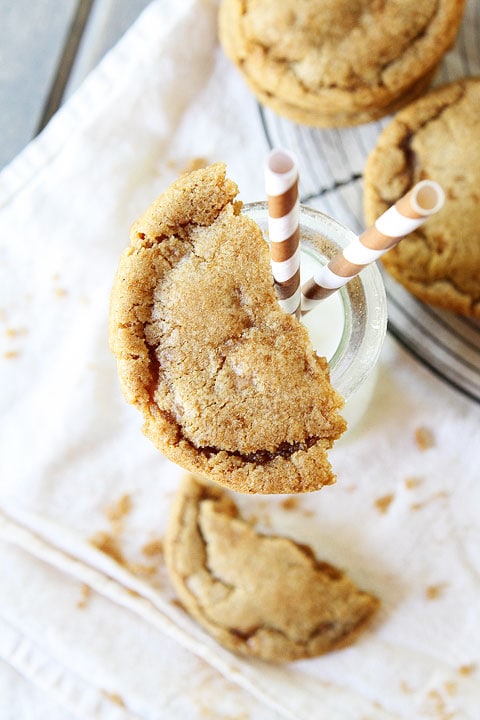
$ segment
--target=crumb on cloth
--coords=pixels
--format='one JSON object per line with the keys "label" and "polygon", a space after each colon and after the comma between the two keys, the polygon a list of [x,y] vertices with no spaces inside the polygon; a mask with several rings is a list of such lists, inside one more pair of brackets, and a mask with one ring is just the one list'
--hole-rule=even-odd
{"label": "crumb on cloth", "polygon": [[162,538],[154,538],[143,545],[141,549],[142,554],[148,557],[154,557],[162,555],[164,551],[164,546]]}
{"label": "crumb on cloth", "polygon": [[424,426],[420,426],[415,430],[414,435],[415,442],[419,450],[425,451],[435,446],[435,439],[432,431],[428,427]]}
{"label": "crumb on cloth", "polygon": [[114,704],[120,707],[125,708],[126,708],[126,705],[122,697],[118,693],[106,691],[107,690],[103,690],[101,691],[105,698],[107,699]]}
{"label": "crumb on cloth", "polygon": [[282,500],[280,504],[283,509],[289,511],[298,509],[299,503],[299,501],[297,497],[293,496],[292,497],[288,497]]}
{"label": "crumb on cloth", "polygon": [[477,669],[477,667],[476,663],[468,663],[470,664],[465,664],[459,667],[458,671],[461,676],[466,677],[472,675]]}
{"label": "crumb on cloth", "polygon": [[420,486],[422,482],[422,479],[418,477],[407,477],[404,482],[405,486],[408,490],[412,490]]}
{"label": "crumb on cloth", "polygon": [[429,600],[434,600],[439,598],[444,592],[448,584],[449,583],[443,582],[441,583],[434,584],[426,587],[425,592],[426,598]]}
{"label": "crumb on cloth", "polygon": [[390,493],[375,500],[374,504],[377,510],[382,514],[386,514],[389,508],[395,497],[393,493]]}
{"label": "crumb on cloth", "polygon": [[82,609],[86,607],[89,600],[93,592],[91,587],[87,583],[83,583],[81,587],[81,594],[80,598],[77,602],[77,608]]}
{"label": "crumb on cloth", "polygon": [[124,556],[121,550],[116,537],[107,532],[102,531],[97,533],[89,539],[90,544],[97,548],[99,550],[107,555],[120,564],[125,566],[126,564]]}
{"label": "crumb on cloth", "polygon": [[131,512],[133,505],[131,495],[126,493],[104,511],[107,518],[110,522],[117,522],[121,520]]}

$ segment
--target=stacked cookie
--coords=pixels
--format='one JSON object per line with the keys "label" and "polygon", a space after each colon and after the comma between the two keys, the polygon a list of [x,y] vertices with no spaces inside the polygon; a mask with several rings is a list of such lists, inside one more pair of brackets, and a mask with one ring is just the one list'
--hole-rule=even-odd
{"label": "stacked cookie", "polygon": [[382,262],[391,275],[420,300],[463,315],[480,318],[480,78],[468,78],[437,88],[399,112],[379,137],[376,147],[370,155],[364,173],[366,222],[370,224],[416,182],[425,178],[436,179],[446,192],[446,204],[441,212],[411,234],[383,257]]}
{"label": "stacked cookie", "polygon": [[258,99],[267,106],[298,123],[320,127],[350,126],[371,121],[395,111],[423,93],[428,86],[444,53],[454,41],[463,14],[464,0],[338,0],[331,1],[307,0],[223,0],[219,17],[220,38],[225,52],[238,68]]}
{"label": "stacked cookie", "polygon": [[446,194],[445,208],[381,259],[384,266],[391,275],[421,301],[467,316],[480,318],[480,206],[478,193],[480,170],[478,109],[480,105],[480,78],[462,79],[427,93],[428,87],[442,58],[455,39],[463,14],[466,0],[382,0],[337,0],[330,2],[298,0],[279,3],[274,0],[223,0],[219,16],[220,39],[227,55],[234,62],[260,102],[297,123],[320,127],[343,127],[368,122],[393,113],[398,113],[381,135],[364,169],[365,223],[370,225],[418,181],[431,178],[441,184]]}

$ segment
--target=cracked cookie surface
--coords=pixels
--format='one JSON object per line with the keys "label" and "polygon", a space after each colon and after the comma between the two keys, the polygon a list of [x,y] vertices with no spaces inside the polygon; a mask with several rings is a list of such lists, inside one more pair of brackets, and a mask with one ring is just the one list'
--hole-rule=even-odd
{"label": "cracked cookie surface", "polygon": [[189,475],[182,483],[175,500],[165,544],[166,560],[170,575],[179,597],[188,612],[219,642],[233,651],[275,662],[283,662],[312,657],[351,644],[362,631],[380,605],[376,597],[359,589],[348,577],[330,564],[317,560],[310,548],[284,537],[262,535],[240,517],[235,504],[227,494],[216,486],[202,484]]}
{"label": "cracked cookie surface", "polygon": [[116,357],[122,389],[127,399],[141,409],[145,420],[144,431],[160,451],[179,465],[244,493],[309,492],[335,480],[326,453],[346,427],[338,412],[344,402],[330,385],[327,361],[315,355],[306,331],[295,318],[280,310],[273,288],[268,247],[257,224],[241,214],[241,203],[234,201],[239,188],[225,177],[225,166],[219,163],[183,176],[159,197],[131,229],[131,246],[122,255],[111,296],[110,343]]}
{"label": "cracked cookie surface", "polygon": [[429,84],[444,53],[454,41],[463,14],[464,0],[372,0],[282,0],[223,0],[219,16],[220,39],[226,53],[235,64],[261,102],[297,122],[309,125],[332,126],[353,125],[370,121],[392,112],[420,95]]}
{"label": "cracked cookie surface", "polygon": [[364,175],[366,224],[370,224],[419,180],[428,178],[440,182],[446,194],[445,207],[417,230],[405,238],[382,258],[383,265],[395,279],[422,301],[468,316],[480,318],[480,126],[479,119],[480,97],[480,78],[466,78],[438,88],[410,105],[398,114],[384,130],[367,162]]}

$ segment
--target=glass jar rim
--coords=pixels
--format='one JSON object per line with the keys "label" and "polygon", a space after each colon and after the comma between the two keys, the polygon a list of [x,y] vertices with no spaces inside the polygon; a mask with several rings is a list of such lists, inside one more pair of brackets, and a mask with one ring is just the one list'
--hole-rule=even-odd
{"label": "glass jar rim", "polygon": [[[329,363],[331,383],[346,400],[357,391],[373,370],[378,360],[385,337],[387,325],[387,305],[384,284],[380,272],[374,262],[366,267],[353,279],[338,291],[342,299],[345,317],[345,324],[341,340]],[[300,213],[301,242],[319,255],[325,263],[357,237],[353,231],[337,220],[317,209],[301,204]],[[268,241],[268,207],[265,201],[244,204],[242,210],[260,226],[266,240]]]}

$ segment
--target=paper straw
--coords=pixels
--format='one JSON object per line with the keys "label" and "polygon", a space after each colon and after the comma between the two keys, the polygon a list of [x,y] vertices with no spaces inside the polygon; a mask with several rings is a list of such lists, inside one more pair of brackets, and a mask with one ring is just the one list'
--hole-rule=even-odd
{"label": "paper straw", "polygon": [[444,191],[438,183],[430,180],[422,180],[376,220],[374,224],[368,228],[337,255],[302,286],[302,313],[308,312],[319,302],[353,279],[363,268],[375,261],[392,248],[404,237],[419,227],[432,215],[442,208],[445,198]]}
{"label": "paper straw", "polygon": [[300,255],[299,242],[300,238],[299,221],[298,168],[295,156],[284,149],[274,149],[269,154],[265,167],[265,186],[268,202],[268,224],[272,272],[277,296],[280,306],[289,314],[300,315],[301,292],[300,287]]}

